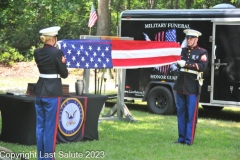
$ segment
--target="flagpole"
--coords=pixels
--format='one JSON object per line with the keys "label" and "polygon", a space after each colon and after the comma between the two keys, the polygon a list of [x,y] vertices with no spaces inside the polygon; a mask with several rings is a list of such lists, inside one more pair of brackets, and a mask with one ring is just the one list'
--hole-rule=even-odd
{"label": "flagpole", "polygon": [[91,35],[91,28],[90,26],[89,35]]}
{"label": "flagpole", "polygon": [[[91,34],[91,28],[95,23],[97,20],[97,15],[94,7],[93,0],[92,2],[91,9],[88,25],[89,28],[90,26],[89,33],[89,37]],[[96,85],[97,74],[97,70],[95,67],[95,94],[97,94],[96,89],[96,87],[97,83]]]}
{"label": "flagpole", "polygon": [[90,15],[88,25],[89,28],[90,26],[89,35],[91,35],[91,28],[96,22],[98,18],[97,17],[96,11],[94,7],[93,2],[92,2]]}

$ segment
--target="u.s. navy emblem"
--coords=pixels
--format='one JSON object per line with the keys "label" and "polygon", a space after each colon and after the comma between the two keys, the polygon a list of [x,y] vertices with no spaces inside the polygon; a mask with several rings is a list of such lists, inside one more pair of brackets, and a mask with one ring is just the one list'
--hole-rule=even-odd
{"label": "u.s. navy emblem", "polygon": [[78,99],[74,98],[67,98],[62,104],[60,109],[59,120],[59,129],[62,134],[66,136],[72,136],[76,134],[80,129],[82,125],[84,118],[84,114],[83,107],[81,103]]}

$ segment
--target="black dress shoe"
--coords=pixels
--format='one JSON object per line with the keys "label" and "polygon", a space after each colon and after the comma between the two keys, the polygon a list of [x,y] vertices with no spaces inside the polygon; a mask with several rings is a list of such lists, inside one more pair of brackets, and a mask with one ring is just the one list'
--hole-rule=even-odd
{"label": "black dress shoe", "polygon": [[175,140],[174,144],[186,144],[184,142],[176,141]]}

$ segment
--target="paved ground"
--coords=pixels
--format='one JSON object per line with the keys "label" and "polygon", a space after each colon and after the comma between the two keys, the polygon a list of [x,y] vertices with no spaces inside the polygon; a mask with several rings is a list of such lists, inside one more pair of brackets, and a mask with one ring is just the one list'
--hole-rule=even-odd
{"label": "paved ground", "polygon": [[[15,64],[11,67],[0,65],[0,90],[3,91],[11,91],[24,93],[26,91],[28,83],[36,83],[39,75],[38,69],[35,62],[21,62]],[[75,83],[77,79],[82,78],[83,78],[83,70],[81,69],[67,69],[69,70],[69,74],[68,78],[64,79],[62,79],[63,84],[68,84],[69,86],[70,92],[75,92]],[[94,93],[95,89],[95,77],[94,70],[90,70],[90,80],[89,91]],[[108,79],[106,85],[106,92],[110,90],[110,91],[118,89],[115,86],[115,80],[113,79]],[[102,85],[102,93],[104,93],[104,82]]]}

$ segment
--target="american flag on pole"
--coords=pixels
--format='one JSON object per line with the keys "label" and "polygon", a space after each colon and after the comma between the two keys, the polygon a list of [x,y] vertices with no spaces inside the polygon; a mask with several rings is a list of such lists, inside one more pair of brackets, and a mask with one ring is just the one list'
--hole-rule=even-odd
{"label": "american flag on pole", "polygon": [[90,15],[88,24],[88,28],[89,26],[91,29],[92,25],[93,27],[98,18],[97,17],[97,16],[93,3],[92,3]]}
{"label": "american flag on pole", "polygon": [[66,59],[68,68],[86,68],[90,69],[112,68],[139,68],[148,67],[161,66],[173,63],[180,59],[181,48],[179,43],[171,42],[148,41],[144,41],[116,40],[63,40],[58,42],[60,47],[64,54]]}

